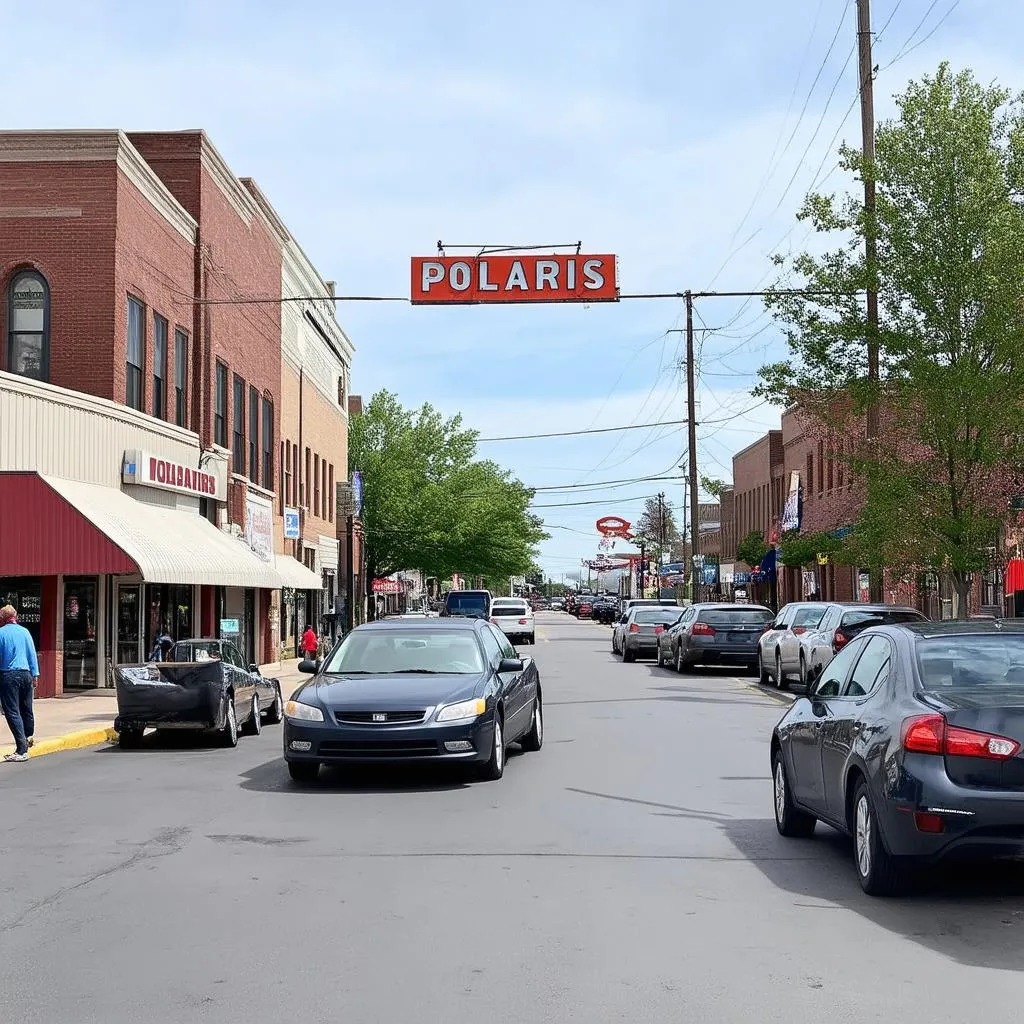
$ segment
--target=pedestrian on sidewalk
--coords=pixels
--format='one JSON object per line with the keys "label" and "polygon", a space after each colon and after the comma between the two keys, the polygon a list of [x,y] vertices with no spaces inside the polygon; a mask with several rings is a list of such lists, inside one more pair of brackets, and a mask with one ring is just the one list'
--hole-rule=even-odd
{"label": "pedestrian on sidewalk", "polygon": [[33,702],[34,687],[39,676],[37,653],[30,632],[17,622],[17,612],[10,604],[0,608],[0,705],[15,742],[15,752],[4,757],[5,762],[24,762],[28,760],[28,750],[33,744],[34,723]]}
{"label": "pedestrian on sidewalk", "polygon": [[301,644],[303,654],[306,660],[314,661],[318,663],[319,640],[311,624],[308,624],[302,637]]}

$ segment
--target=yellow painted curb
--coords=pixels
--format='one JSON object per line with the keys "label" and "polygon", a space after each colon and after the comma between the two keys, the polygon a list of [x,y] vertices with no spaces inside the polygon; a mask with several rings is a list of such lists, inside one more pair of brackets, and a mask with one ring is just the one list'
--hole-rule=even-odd
{"label": "yellow painted curb", "polygon": [[79,749],[104,743],[116,741],[118,734],[112,727],[77,731],[53,738],[38,741],[30,750],[30,757],[38,757],[69,750]]}

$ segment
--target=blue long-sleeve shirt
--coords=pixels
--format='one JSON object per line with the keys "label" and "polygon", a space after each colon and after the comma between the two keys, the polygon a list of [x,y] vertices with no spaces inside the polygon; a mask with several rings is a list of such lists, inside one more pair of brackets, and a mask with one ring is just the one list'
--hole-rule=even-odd
{"label": "blue long-sleeve shirt", "polygon": [[38,661],[34,643],[30,631],[18,623],[9,623],[0,628],[0,671],[8,671],[21,670],[30,672],[34,679],[39,677]]}

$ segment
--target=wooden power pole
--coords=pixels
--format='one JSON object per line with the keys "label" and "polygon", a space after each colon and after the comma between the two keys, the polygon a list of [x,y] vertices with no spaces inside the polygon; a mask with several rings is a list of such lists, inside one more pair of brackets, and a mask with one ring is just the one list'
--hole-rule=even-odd
{"label": "wooden power pole", "polygon": [[696,438],[696,417],[694,336],[693,315],[693,293],[688,289],[685,293],[686,311],[686,357],[687,403],[688,467],[688,479],[690,510],[690,550],[691,562],[689,569],[693,583],[691,590],[693,602],[699,601],[699,590],[697,558],[699,551],[698,531],[699,511],[698,476]]}

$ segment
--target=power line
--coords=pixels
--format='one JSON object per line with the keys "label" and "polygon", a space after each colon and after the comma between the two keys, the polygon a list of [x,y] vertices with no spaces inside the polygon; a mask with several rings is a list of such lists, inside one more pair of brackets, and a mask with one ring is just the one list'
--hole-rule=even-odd
{"label": "power line", "polygon": [[499,442],[574,436],[606,433],[663,426],[672,426],[686,424],[687,420],[678,420],[641,424],[634,424],[603,428],[598,428],[582,430],[487,438],[478,438],[477,443]]}
{"label": "power line", "polygon": [[576,483],[568,485],[548,486],[529,488],[535,492],[546,491],[561,491],[577,489],[599,489],[605,487],[613,487],[626,486],[641,482],[664,481],[682,479],[678,476],[658,475],[640,477],[609,481],[590,483]]}
{"label": "power line", "polygon": [[599,500],[599,499],[575,502],[564,502],[549,504],[531,505],[530,507],[535,509],[546,508],[555,508],[585,506],[623,504],[634,502],[645,501],[654,495],[643,495],[628,498],[610,499]]}

